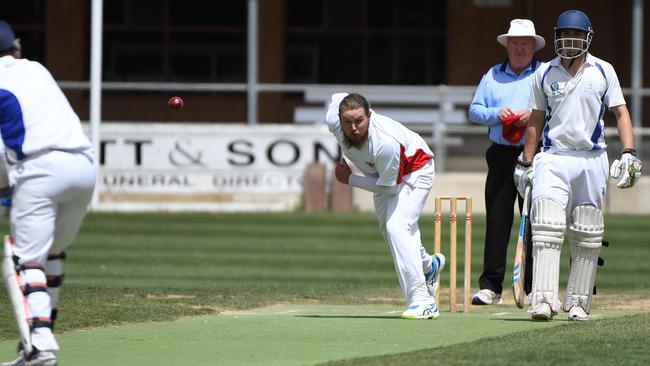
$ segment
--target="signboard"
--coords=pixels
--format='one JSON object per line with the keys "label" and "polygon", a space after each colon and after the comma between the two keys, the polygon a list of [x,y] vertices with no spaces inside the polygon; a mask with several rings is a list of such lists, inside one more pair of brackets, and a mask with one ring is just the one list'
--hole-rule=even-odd
{"label": "signboard", "polygon": [[301,202],[303,174],[306,166],[313,162],[326,164],[329,169],[341,155],[335,139],[324,125],[302,125],[266,124],[253,126],[237,124],[159,124],[143,123],[116,124],[106,123],[101,125],[99,195],[99,210],[211,210],[215,211],[286,210],[295,209]]}

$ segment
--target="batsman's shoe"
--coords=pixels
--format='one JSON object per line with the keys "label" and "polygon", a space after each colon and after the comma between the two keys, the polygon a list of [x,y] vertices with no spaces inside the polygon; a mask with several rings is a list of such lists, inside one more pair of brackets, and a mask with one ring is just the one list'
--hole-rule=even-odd
{"label": "batsman's shoe", "polygon": [[439,316],[439,311],[437,306],[434,302],[429,304],[412,305],[406,310],[402,314],[402,319],[437,319]]}
{"label": "batsman's shoe", "polygon": [[436,253],[432,258],[432,267],[430,271],[425,274],[425,278],[428,292],[432,297],[435,297],[438,291],[439,287],[439,275],[444,268],[445,264],[445,259],[444,255],[440,253]]}
{"label": "batsman's shoe", "polygon": [[36,349],[34,349],[29,357],[25,357],[23,351],[20,351],[17,359],[12,362],[0,364],[0,366],[57,366],[57,361],[56,356],[54,352],[49,352],[39,351]]}
{"label": "batsman's shoe", "polygon": [[559,313],[553,310],[550,304],[546,302],[540,302],[532,307],[527,311],[530,313],[533,320],[547,321],[552,320],[553,317]]}
{"label": "batsman's shoe", "polygon": [[502,304],[501,294],[498,294],[491,290],[487,289],[482,289],[472,296],[472,305],[497,305]]}
{"label": "batsman's shoe", "polygon": [[569,311],[569,315],[568,319],[572,321],[582,321],[590,319],[588,315],[585,311],[581,306],[572,306]]}

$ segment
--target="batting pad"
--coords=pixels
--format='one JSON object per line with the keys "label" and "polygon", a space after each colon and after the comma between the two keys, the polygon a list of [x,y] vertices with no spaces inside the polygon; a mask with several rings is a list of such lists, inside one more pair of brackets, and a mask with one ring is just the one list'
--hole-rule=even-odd
{"label": "batting pad", "polygon": [[569,233],[572,263],[567,286],[566,297],[564,304],[564,310],[568,312],[572,306],[582,306],[587,314],[590,312],[593,289],[595,282],[596,272],[598,265],[598,257],[602,244],[602,240],[604,232],[604,225],[602,212],[596,207],[589,205],[581,205],[574,208],[572,212]]}
{"label": "batting pad", "polygon": [[30,334],[30,328],[27,319],[31,317],[27,303],[20,286],[20,278],[16,271],[16,266],[13,259],[13,252],[12,248],[13,244],[11,237],[7,235],[4,241],[4,251],[2,267],[3,278],[14,312],[21,341],[25,351],[29,355],[32,351],[32,346]]}
{"label": "batting pad", "polygon": [[[62,252],[54,255],[48,255],[47,261],[44,269],[47,277],[47,290],[50,296],[51,304],[52,309],[56,309],[58,305],[58,301],[61,287],[60,287],[63,282],[64,277],[63,270],[63,262],[66,253]],[[55,319],[51,319],[53,323]]]}
{"label": "batting pad", "polygon": [[555,312],[559,310],[559,278],[560,256],[566,222],[565,212],[563,207],[553,200],[542,198],[533,202],[531,216],[532,237],[533,245],[533,274],[531,298],[531,307],[542,301],[549,303]]}

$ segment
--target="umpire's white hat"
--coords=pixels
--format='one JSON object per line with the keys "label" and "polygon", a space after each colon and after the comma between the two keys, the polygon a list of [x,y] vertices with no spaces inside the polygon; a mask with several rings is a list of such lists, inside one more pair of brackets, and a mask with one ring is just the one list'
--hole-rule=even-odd
{"label": "umpire's white hat", "polygon": [[535,29],[534,25],[532,21],[527,19],[513,19],[510,23],[510,27],[508,33],[499,35],[497,38],[497,42],[498,42],[505,47],[507,47],[507,38],[512,36],[513,37],[533,37],[535,41],[535,51],[539,50],[545,46],[545,39],[535,33]]}

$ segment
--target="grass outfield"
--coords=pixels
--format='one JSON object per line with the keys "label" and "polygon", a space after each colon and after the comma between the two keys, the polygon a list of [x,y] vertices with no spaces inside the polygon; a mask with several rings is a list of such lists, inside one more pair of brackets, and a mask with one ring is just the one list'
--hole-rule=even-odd
{"label": "grass outfield", "polygon": [[[390,257],[372,215],[308,215],[296,213],[268,214],[89,214],[75,245],[69,249],[57,332],[74,335],[75,331],[136,323],[167,322],[186,316],[225,314],[224,311],[246,310],[279,304],[385,306],[401,309],[402,299]],[[635,352],[618,352],[638,344],[639,349],[646,349],[650,331],[647,314],[628,318],[608,318],[581,324],[560,324],[550,329],[519,333],[415,352],[409,352],[408,363],[404,355],[377,359],[358,359],[343,364],[425,364],[443,354],[454,353],[445,363],[474,364],[478,358],[487,364],[534,363],[533,354],[543,347],[553,349],[568,347],[570,339],[597,339],[582,353],[579,346],[566,352],[548,352],[542,363],[577,363],[588,355],[600,355],[595,361],[635,358]],[[650,229],[648,216],[607,216],[605,238],[612,244],[601,253],[607,263],[599,271],[597,282],[599,294],[595,299],[595,315],[600,311],[615,316],[618,308],[621,315],[631,312],[647,312],[650,308]],[[483,219],[476,216],[474,225],[472,286],[476,286],[482,262]],[[15,340],[15,326],[5,292],[0,295],[0,318],[0,340]],[[426,216],[420,221],[424,243],[432,243],[432,217]],[[561,277],[566,282],[568,248],[564,247]],[[432,332],[444,338],[448,332],[435,326]],[[520,352],[503,352],[520,346],[527,358],[520,358]],[[462,267],[459,262],[458,285],[462,285]],[[627,338],[623,329],[629,329],[636,339]],[[331,360],[349,357],[332,354]],[[511,245],[509,257],[513,257],[515,247]],[[509,291],[503,295],[510,301]],[[451,315],[443,311],[441,318]],[[603,349],[612,349],[601,355]]]}

